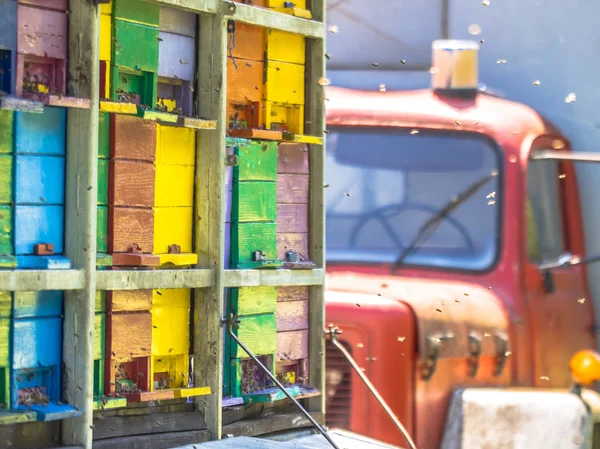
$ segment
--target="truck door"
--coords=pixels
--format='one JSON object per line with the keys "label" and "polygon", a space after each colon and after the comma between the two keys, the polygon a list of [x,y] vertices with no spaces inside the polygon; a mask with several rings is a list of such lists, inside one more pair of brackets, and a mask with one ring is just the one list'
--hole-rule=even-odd
{"label": "truck door", "polygon": [[[525,295],[529,307],[532,333],[531,337],[534,368],[533,385],[543,387],[568,387],[571,383],[568,366],[570,357],[579,349],[596,347],[593,332],[594,316],[592,299],[589,295],[584,265],[568,266],[541,271],[539,265],[555,262],[567,253],[582,255],[583,248],[582,229],[574,168],[572,162],[551,160],[529,160],[526,173],[527,189],[525,208],[526,245],[525,270]],[[541,148],[537,145],[535,149],[548,149],[550,145]]]}

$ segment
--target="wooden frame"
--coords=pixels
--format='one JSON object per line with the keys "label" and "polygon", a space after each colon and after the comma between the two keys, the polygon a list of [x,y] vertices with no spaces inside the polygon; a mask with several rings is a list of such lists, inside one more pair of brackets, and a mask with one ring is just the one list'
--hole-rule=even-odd
{"label": "wooden frame", "polygon": [[[200,14],[200,33],[197,40],[198,65],[197,69],[198,115],[217,121],[216,129],[197,129],[196,206],[195,249],[199,262],[193,270],[96,270],[96,222],[97,194],[96,187],[98,178],[98,116],[102,107],[99,100],[100,82],[99,26],[100,14],[98,6],[86,0],[69,0],[68,92],[76,98],[90,99],[90,109],[68,108],[65,234],[73,236],[65,241],[65,255],[72,260],[73,268],[68,270],[32,270],[0,271],[0,291],[64,290],[64,336],[63,351],[64,375],[79,382],[69,382],[65,388],[65,400],[83,412],[79,417],[62,421],[62,444],[92,449],[94,427],[93,416],[94,330],[96,290],[125,290],[163,288],[194,288],[195,320],[193,336],[195,385],[209,386],[213,394],[196,399],[196,409],[203,414],[212,439],[221,439],[222,426],[223,318],[223,292],[226,287],[306,285],[311,286],[309,351],[311,384],[324,392],[324,340],[322,334],[324,322],[324,149],[322,145],[310,145],[309,257],[318,267],[313,270],[224,270],[225,209],[224,204],[225,170],[227,26],[228,19],[307,36],[307,77],[305,110],[308,134],[323,139],[325,126],[323,88],[316,81],[324,75],[325,1],[313,0],[311,7],[313,21],[263,8],[220,0],[153,0],[160,5]],[[324,395],[309,400],[310,411],[323,420],[324,400]]]}

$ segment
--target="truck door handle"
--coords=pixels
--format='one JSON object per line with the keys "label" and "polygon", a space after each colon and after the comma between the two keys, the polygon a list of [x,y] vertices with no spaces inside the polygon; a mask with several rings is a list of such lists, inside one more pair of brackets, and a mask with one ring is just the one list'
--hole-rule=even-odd
{"label": "truck door handle", "polygon": [[421,371],[421,376],[423,380],[428,380],[434,374],[441,349],[443,344],[447,341],[454,338],[453,333],[448,333],[444,334],[437,334],[426,338],[426,360],[422,362]]}
{"label": "truck door handle", "polygon": [[482,350],[482,339],[481,335],[475,332],[470,332],[467,337],[468,341],[469,356],[468,361],[468,375],[473,378],[477,373],[478,370],[479,360]]}

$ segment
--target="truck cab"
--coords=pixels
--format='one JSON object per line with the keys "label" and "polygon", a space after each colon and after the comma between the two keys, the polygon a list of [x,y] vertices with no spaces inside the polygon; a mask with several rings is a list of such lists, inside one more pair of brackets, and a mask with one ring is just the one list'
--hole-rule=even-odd
{"label": "truck cab", "polygon": [[[595,317],[584,264],[561,263],[584,255],[584,236],[575,169],[572,161],[536,158],[535,154],[572,151],[568,139],[530,107],[480,91],[477,76],[477,46],[469,42],[434,42],[432,90],[402,91],[360,91],[329,86],[327,93],[326,225],[327,235],[326,321],[344,331],[340,339],[414,438],[419,449],[441,448],[453,391],[471,387],[543,389],[568,389],[572,384],[569,361],[578,350],[596,348]],[[406,443],[335,346],[327,346],[327,425],[344,428],[400,446]]]}

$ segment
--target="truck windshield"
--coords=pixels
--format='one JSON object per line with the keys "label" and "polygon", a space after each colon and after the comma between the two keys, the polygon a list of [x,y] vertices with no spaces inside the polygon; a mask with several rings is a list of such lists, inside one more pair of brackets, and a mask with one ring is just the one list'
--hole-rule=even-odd
{"label": "truck windshield", "polygon": [[[464,132],[402,130],[385,128],[354,128],[332,128],[327,135],[326,182],[326,219],[327,259],[331,262],[393,263],[405,247],[411,243],[422,225],[469,185],[499,169],[500,157],[495,144],[489,139],[480,135]],[[406,257],[404,264],[466,270],[487,270],[495,262],[498,251],[500,210],[499,177],[491,177],[480,190],[450,213],[422,244]]]}

